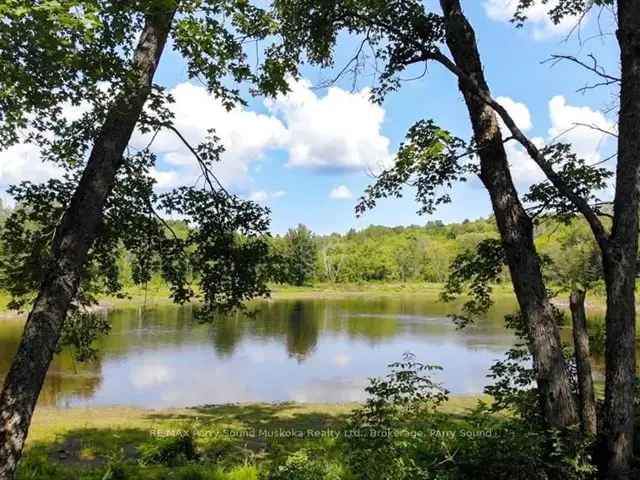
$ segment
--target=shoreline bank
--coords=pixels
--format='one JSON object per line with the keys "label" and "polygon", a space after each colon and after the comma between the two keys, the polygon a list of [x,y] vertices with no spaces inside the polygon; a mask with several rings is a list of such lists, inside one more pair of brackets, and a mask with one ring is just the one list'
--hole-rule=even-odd
{"label": "shoreline bank", "polygon": [[[317,284],[301,287],[286,286],[276,285],[272,287],[271,297],[263,300],[311,300],[334,299],[354,297],[380,297],[417,295],[438,300],[443,284],[421,283],[366,283],[364,284]],[[102,299],[94,309],[104,311],[131,308],[166,306],[173,304],[169,296],[169,291],[163,286],[153,286],[146,292],[142,289],[131,289],[126,292],[128,298],[119,298],[107,297]],[[8,297],[0,292],[0,320],[18,320],[26,318],[28,312],[16,312],[7,308]],[[587,308],[594,314],[605,314],[606,299],[597,295],[587,296]],[[494,298],[511,301],[515,301],[514,294],[510,288],[499,286],[494,290]],[[566,311],[569,306],[568,300],[560,296],[554,299],[553,304]]]}

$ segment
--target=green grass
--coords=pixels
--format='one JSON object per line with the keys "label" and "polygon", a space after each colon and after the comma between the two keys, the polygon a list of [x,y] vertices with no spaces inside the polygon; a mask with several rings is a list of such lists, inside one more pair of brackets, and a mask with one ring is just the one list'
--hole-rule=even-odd
{"label": "green grass", "polygon": [[[123,407],[101,408],[41,408],[37,410],[32,423],[26,451],[21,464],[19,479],[43,478],[52,480],[75,479],[102,479],[109,470],[122,470],[126,476],[121,478],[150,479],[176,479],[257,480],[260,471],[266,469],[270,463],[300,449],[322,450],[330,458],[338,455],[335,435],[344,425],[345,419],[357,404],[304,404],[285,403],[207,406],[183,409],[151,410]],[[166,465],[141,465],[141,453],[185,431],[195,431],[196,444],[202,455],[198,464]],[[474,407],[480,398],[488,402],[488,397],[479,396],[452,397],[441,409],[455,418]]]}
{"label": "green grass", "polygon": [[[281,285],[271,285],[273,298],[285,298],[289,297],[296,298],[303,296],[346,295],[387,294],[417,294],[431,297],[438,298],[443,288],[443,284],[439,283],[415,282],[367,282],[363,283],[342,283],[338,284],[330,283],[316,283],[303,286]],[[512,296],[513,292],[511,288],[501,285],[495,286],[494,293],[498,296]]]}
{"label": "green grass", "polygon": [[[430,298],[437,299],[442,289],[442,284],[413,282],[409,283],[370,283],[333,284],[329,283],[317,283],[300,287],[280,284],[270,284],[272,299],[284,299],[327,298],[357,295],[380,295],[417,294]],[[117,298],[109,297],[101,300],[104,305],[116,307],[137,306],[143,304],[146,300],[147,304],[166,304],[171,302],[168,289],[164,283],[156,282],[146,288],[132,286],[125,291],[128,298]],[[511,294],[510,290],[500,288],[497,293],[507,295]]]}
{"label": "green grass", "polygon": [[[270,285],[272,299],[312,299],[344,297],[357,295],[362,296],[373,295],[377,296],[396,295],[416,295],[437,300],[442,289],[442,284],[418,282],[394,283],[371,282],[371,283],[336,284],[326,283],[318,283],[300,287],[277,284]],[[145,304],[151,307],[171,304],[170,292],[165,282],[153,281],[145,287],[135,286],[127,286],[124,297],[104,297],[100,299],[101,306],[105,308],[124,308],[137,307]],[[8,310],[9,295],[0,289],[0,314],[7,316],[14,315],[14,312]],[[497,296],[512,296],[512,291],[506,288],[500,287],[496,291]]]}
{"label": "green grass", "polygon": [[10,296],[4,291],[0,289],[0,312],[4,312],[8,310],[7,306],[10,300]]}
{"label": "green grass", "polygon": [[[353,296],[394,296],[409,295],[438,300],[443,287],[441,283],[411,282],[367,282],[365,283],[348,283],[344,284],[316,283],[299,287],[295,286],[276,284],[270,285],[273,299],[310,299],[333,298]],[[100,300],[101,305],[106,308],[120,308],[137,307],[145,304],[149,306],[168,305],[172,303],[169,290],[164,282],[155,280],[148,284],[146,288],[133,285],[126,288],[124,298],[105,297]],[[589,312],[596,316],[603,316],[605,309],[606,300],[602,295],[592,294],[587,297]],[[510,286],[505,284],[494,287],[494,300],[499,303],[501,299],[513,301],[513,291]],[[10,316],[14,314],[6,308],[9,298],[7,293],[0,289],[0,316]],[[556,303],[563,308],[568,307],[567,299],[561,296],[556,299]]]}

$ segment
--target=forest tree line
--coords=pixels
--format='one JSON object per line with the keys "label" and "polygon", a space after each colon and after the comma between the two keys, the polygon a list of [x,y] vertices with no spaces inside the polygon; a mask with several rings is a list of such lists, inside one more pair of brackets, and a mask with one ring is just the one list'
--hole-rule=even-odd
{"label": "forest tree line", "polygon": [[[494,218],[490,218],[446,224],[440,220],[430,221],[423,225],[389,227],[373,225],[361,230],[352,229],[343,234],[337,233],[326,235],[315,234],[303,224],[289,230],[286,234],[273,236],[274,250],[280,254],[282,269],[279,282],[298,286],[315,283],[414,282],[443,283],[447,281],[453,260],[460,254],[474,251],[483,240],[499,238]],[[549,219],[539,222],[536,228],[536,242],[545,266],[545,272],[551,285],[563,288],[572,280],[580,282],[583,275],[599,277],[601,268],[597,254],[595,243],[590,239],[586,224],[578,218],[568,222]],[[507,270],[501,273],[501,282],[509,281]],[[594,289],[599,285],[596,280]]]}
{"label": "forest tree line", "polygon": [[[317,234],[303,224],[290,228],[285,234],[273,235],[270,243],[271,253],[274,258],[271,278],[274,283],[302,286],[317,283],[401,283],[410,282],[445,283],[449,276],[452,263],[460,254],[474,251],[483,240],[499,238],[494,217],[452,223],[445,223],[439,220],[428,221],[423,225],[397,226],[393,227],[372,225],[360,230],[351,229],[345,233]],[[571,281],[580,281],[588,270],[590,277],[599,277],[601,268],[594,242],[590,239],[587,225],[580,219],[564,222],[549,217],[536,226],[536,243],[543,260],[547,277],[552,285],[563,288]],[[130,252],[121,247],[118,264],[121,282],[126,286],[133,284],[131,266],[135,261]],[[186,237],[189,228],[183,221],[166,222],[178,236]],[[0,227],[13,211],[0,202]],[[510,281],[506,270],[501,273],[501,283]],[[601,282],[596,281],[592,288],[601,288]]]}

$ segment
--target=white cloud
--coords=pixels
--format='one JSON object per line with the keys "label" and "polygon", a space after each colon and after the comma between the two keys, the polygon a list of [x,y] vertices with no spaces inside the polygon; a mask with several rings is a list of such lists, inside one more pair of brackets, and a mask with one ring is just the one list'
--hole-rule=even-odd
{"label": "white cloud", "polygon": [[20,143],[12,146],[0,152],[0,187],[4,188],[12,184],[16,184],[23,181],[42,182],[54,177],[59,177],[62,173],[62,169],[55,164],[42,161],[39,149],[36,145]]}
{"label": "white cloud", "polygon": [[266,203],[270,200],[280,198],[286,195],[286,192],[283,190],[279,190],[274,192],[270,192],[262,190],[256,191],[250,193],[248,198],[252,201],[259,203]]}
{"label": "white cloud", "polygon": [[[214,129],[225,149],[221,162],[214,164],[213,171],[226,186],[232,189],[249,192],[249,198],[262,203],[282,196],[285,192],[251,191],[250,174],[260,171],[259,161],[265,158],[269,151],[282,150],[288,155],[288,166],[326,173],[378,171],[391,165],[394,158],[389,151],[390,141],[381,132],[385,112],[382,107],[369,101],[369,90],[351,93],[336,87],[329,88],[323,97],[316,94],[307,80],[291,81],[291,92],[265,102],[268,112],[258,113],[239,106],[227,112],[222,103],[202,87],[188,83],[177,84],[170,92],[176,102],[170,106],[175,116],[174,125],[193,147],[204,141],[209,129]],[[152,148],[160,160],[150,174],[156,179],[158,189],[164,190],[180,185],[191,185],[202,181],[199,168],[190,151],[172,131],[162,130],[154,139]],[[53,164],[42,163],[38,148],[32,145],[18,144],[0,153],[0,188],[26,179],[38,182],[61,175],[61,169]],[[135,149],[147,147],[152,135],[135,132],[130,145]],[[64,106],[64,115],[71,120],[79,118],[87,110],[85,105],[73,106]],[[343,190],[340,198],[351,198]]]}
{"label": "white cloud", "polygon": [[[563,96],[555,96],[548,103],[550,121],[551,125],[546,139],[539,137],[532,138],[533,142],[539,147],[552,143],[561,142],[571,144],[574,152],[589,163],[596,163],[603,158],[602,152],[610,148],[610,136],[583,125],[588,125],[607,131],[615,132],[615,123],[608,120],[603,113],[586,106],[571,106]],[[546,177],[525,151],[517,142],[511,141],[505,145],[512,169],[512,175],[519,186],[526,187],[532,183],[541,181]],[[508,109],[507,105],[500,101]]]}
{"label": "white cloud", "polygon": [[[205,88],[183,82],[170,91],[176,101],[171,107],[175,117],[174,123],[176,127],[193,146],[202,142],[206,136],[209,129],[214,129],[225,149],[221,162],[212,169],[222,182],[230,186],[237,186],[246,181],[250,164],[264,157],[265,153],[271,149],[285,146],[288,134],[283,124],[275,116],[256,113],[240,107],[227,111],[220,101],[208,93]],[[160,157],[163,163],[154,173],[160,188],[166,188],[180,184],[192,184],[198,180],[200,173],[194,158],[187,148],[172,131],[164,130],[158,134],[153,144],[153,149]],[[137,133],[132,140],[133,147],[141,148],[149,142],[151,136]]]}
{"label": "white cloud", "polygon": [[[557,0],[551,0],[545,4],[538,0],[532,7],[527,10],[527,22],[524,24],[531,29],[534,39],[541,40],[560,35],[567,35],[575,28],[579,21],[579,17],[567,17],[561,20],[557,25],[553,23],[548,14],[549,10],[557,4]],[[508,22],[512,19],[517,7],[519,0],[484,0],[483,6],[488,17],[495,21]]]}
{"label": "white cloud", "polygon": [[[523,103],[518,102],[508,97],[501,96],[496,98],[496,100],[501,106],[505,108],[516,124],[521,130],[526,131],[531,129],[532,125],[531,116],[528,107]],[[503,132],[507,132],[506,126],[500,118],[501,128]]]}
{"label": "white cloud", "polygon": [[336,200],[344,200],[353,198],[353,194],[346,185],[340,185],[331,190],[329,194],[329,198]]}
{"label": "white cloud", "polygon": [[393,158],[389,152],[389,139],[380,133],[385,113],[383,108],[371,102],[369,98],[369,91],[365,89],[357,93],[351,93],[336,87],[329,88],[325,97],[318,97],[311,89],[311,85],[307,80],[291,81],[291,90],[288,94],[266,102],[267,107],[276,115],[283,119],[289,134],[287,144],[289,155],[288,166],[297,167],[330,173],[354,171],[378,171],[390,165]]}
{"label": "white cloud", "polygon": [[[214,166],[214,171],[223,183],[231,188],[238,187],[246,189],[251,165],[264,158],[269,150],[284,150],[288,155],[288,166],[308,169],[325,173],[339,173],[351,171],[379,171],[392,163],[392,156],[389,151],[389,139],[382,135],[381,128],[385,113],[383,108],[369,101],[369,91],[351,93],[336,87],[330,88],[325,96],[320,97],[312,90],[309,81],[291,81],[291,92],[264,102],[269,113],[263,114],[237,107],[229,111],[202,87],[186,83],[179,84],[170,92],[176,101],[171,107],[175,115],[175,126],[193,146],[205,139],[208,129],[214,128],[225,149],[220,163]],[[190,152],[171,131],[162,131],[157,136],[152,147],[162,161],[152,173],[161,189],[198,182],[200,172]],[[251,199],[262,202],[281,196],[285,193],[256,191],[250,194]],[[151,135],[137,133],[132,141],[134,147],[141,148],[147,145]],[[259,171],[259,164],[250,171]]]}
{"label": "white cloud", "polygon": [[[530,158],[524,149],[516,141],[508,141],[505,146],[510,163],[512,175],[516,183],[529,183],[541,181],[544,177],[540,169]],[[516,124],[521,130],[525,132],[531,129],[533,125],[530,112],[526,104],[505,96],[498,96],[495,100],[505,108]],[[501,118],[499,118],[500,127],[505,138],[511,135]],[[534,143],[541,146],[544,144],[544,140],[540,138],[533,138]]]}
{"label": "white cloud", "polygon": [[[546,178],[543,172],[519,143],[513,140],[508,142],[505,146],[511,169],[512,176],[517,185],[522,188],[527,188],[533,183],[541,182]],[[534,144],[540,148],[544,146],[545,142],[543,138],[539,137],[535,137],[531,139]]]}
{"label": "white cloud", "polygon": [[563,96],[555,96],[549,102],[549,109],[551,124],[549,131],[549,137],[555,140],[572,144],[575,152],[581,157],[590,162],[595,162],[601,159],[601,151],[611,137],[595,130],[589,126],[615,133],[615,123],[608,120],[603,113],[584,106],[580,107],[569,105]]}

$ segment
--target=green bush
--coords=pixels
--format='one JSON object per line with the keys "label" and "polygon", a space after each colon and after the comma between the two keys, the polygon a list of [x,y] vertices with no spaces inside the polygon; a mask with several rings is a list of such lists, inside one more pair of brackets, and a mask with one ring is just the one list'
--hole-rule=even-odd
{"label": "green bush", "polygon": [[195,433],[191,430],[186,430],[173,437],[157,439],[152,442],[139,447],[140,463],[144,465],[149,465],[160,464],[168,466],[177,466],[198,460],[199,456],[196,445],[195,438]]}
{"label": "green bush", "polygon": [[436,416],[435,409],[447,400],[448,392],[430,378],[429,373],[440,368],[417,362],[412,354],[405,354],[403,361],[389,365],[392,372],[382,379],[371,379],[370,384],[366,389],[369,397],[363,407],[354,411],[350,419],[344,436],[346,460],[355,478],[362,480],[400,480],[420,478],[428,478],[425,466],[420,464],[419,457],[420,437],[426,433]]}
{"label": "green bush", "polygon": [[367,389],[370,396],[365,405],[352,414],[342,441],[346,461],[354,478],[361,480],[529,480],[585,480],[595,478],[596,471],[592,457],[594,447],[592,439],[584,437],[579,430],[548,431],[536,413],[535,392],[531,392],[530,371],[519,362],[524,358],[512,350],[506,360],[493,369],[494,388],[497,404],[489,406],[480,402],[476,409],[463,415],[455,415],[438,412],[438,408],[447,398],[447,392],[429,378],[429,373],[436,368],[416,362],[413,356],[406,356],[403,362],[390,365],[392,372],[383,379],[373,379]]}
{"label": "green bush", "polygon": [[275,467],[268,476],[268,480],[339,480],[341,479],[326,462],[311,459],[309,453],[305,450],[300,450],[288,456],[284,464]]}

